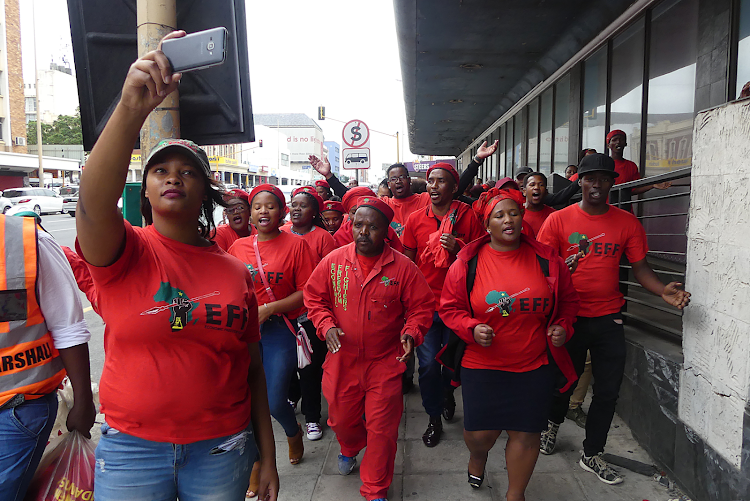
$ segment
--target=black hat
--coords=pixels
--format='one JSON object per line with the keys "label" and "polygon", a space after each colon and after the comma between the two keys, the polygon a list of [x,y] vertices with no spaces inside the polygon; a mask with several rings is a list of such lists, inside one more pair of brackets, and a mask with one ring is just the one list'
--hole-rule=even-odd
{"label": "black hat", "polygon": [[615,170],[615,164],[612,158],[604,154],[597,153],[589,155],[583,157],[578,167],[578,175],[579,179],[589,172],[602,171],[606,172],[616,178],[620,175]]}
{"label": "black hat", "polygon": [[514,179],[518,179],[520,177],[519,176],[528,174],[532,172],[534,172],[533,169],[527,166],[522,166],[524,167],[519,167],[515,172]]}

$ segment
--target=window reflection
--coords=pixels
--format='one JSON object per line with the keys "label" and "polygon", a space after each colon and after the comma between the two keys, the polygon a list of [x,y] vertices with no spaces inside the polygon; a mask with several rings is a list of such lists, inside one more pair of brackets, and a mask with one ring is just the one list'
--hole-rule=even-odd
{"label": "window reflection", "polygon": [[741,0],[740,6],[738,62],[737,69],[737,81],[736,96],[739,97],[742,89],[745,84],[750,81],[750,0]]}
{"label": "window reflection", "polygon": [[626,133],[628,146],[623,151],[624,158],[640,165],[641,137],[643,67],[645,28],[645,20],[641,19],[620,35],[613,40],[612,57],[612,73],[610,130],[620,129]]}
{"label": "window reflection", "polygon": [[[654,175],[691,165],[696,67],[698,10],[698,0],[680,0],[665,3],[654,9],[652,18],[649,75],[648,113],[646,176]],[[681,154],[678,146],[682,140],[686,141]]]}
{"label": "window reflection", "polygon": [[[513,172],[521,166],[522,158],[521,149],[523,133],[524,124],[523,123],[523,117],[521,112],[518,112],[514,118],[514,160],[512,172]],[[510,174],[510,177],[514,177],[514,174]]]}
{"label": "window reflection", "polygon": [[498,169],[498,176],[504,168],[506,160],[505,146],[506,124],[502,124],[500,128],[499,140],[498,147],[499,156]]}
{"label": "window reflection", "polygon": [[552,117],[553,95],[553,89],[549,88],[542,94],[541,101],[540,136],[540,171],[548,175],[551,171],[552,157]]}
{"label": "window reflection", "polygon": [[607,50],[605,45],[584,62],[584,78],[582,138],[582,148],[591,148],[601,152],[605,141],[606,96],[607,80]]}
{"label": "window reflection", "polygon": [[537,154],[538,142],[538,126],[539,122],[538,118],[539,106],[539,102],[537,98],[529,104],[528,109],[528,166],[535,170],[538,168],[538,158]]}
{"label": "window reflection", "polygon": [[570,83],[570,76],[568,75],[559,80],[555,87],[556,91],[555,110],[554,171],[562,174],[569,163],[568,158],[569,124]]}

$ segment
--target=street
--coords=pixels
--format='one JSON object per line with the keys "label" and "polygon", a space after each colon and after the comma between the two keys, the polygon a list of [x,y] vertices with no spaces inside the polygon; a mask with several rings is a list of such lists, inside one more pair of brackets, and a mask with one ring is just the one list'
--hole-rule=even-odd
{"label": "street", "polygon": [[[93,310],[89,302],[83,293],[79,291],[80,296],[84,307],[84,317],[88,324],[92,336],[89,345],[91,364],[91,374],[92,380],[98,383],[102,372],[104,361],[104,352],[103,343],[104,325],[101,319]],[[42,225],[49,234],[51,234],[60,245],[74,248],[76,236],[75,218],[66,214],[42,215]]]}

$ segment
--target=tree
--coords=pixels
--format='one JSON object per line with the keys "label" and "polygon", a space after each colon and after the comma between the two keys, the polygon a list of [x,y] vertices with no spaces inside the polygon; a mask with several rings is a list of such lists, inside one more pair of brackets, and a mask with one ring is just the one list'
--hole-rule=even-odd
{"label": "tree", "polygon": [[[78,145],[83,144],[80,116],[80,112],[77,112],[75,116],[61,115],[51,124],[42,123],[42,138],[44,144],[67,145]],[[37,126],[36,121],[30,121],[27,125],[27,144],[32,145],[37,144]]]}

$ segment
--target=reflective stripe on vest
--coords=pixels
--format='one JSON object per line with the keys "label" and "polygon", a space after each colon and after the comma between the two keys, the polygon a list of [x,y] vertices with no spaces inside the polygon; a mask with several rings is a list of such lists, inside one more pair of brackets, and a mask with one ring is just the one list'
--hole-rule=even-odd
{"label": "reflective stripe on vest", "polygon": [[49,333],[37,300],[36,290],[37,268],[37,231],[34,219],[25,217],[8,217],[0,215],[0,243],[4,246],[0,250],[0,406],[17,394],[24,394],[27,399],[34,399],[54,391],[65,375],[62,361]]}

